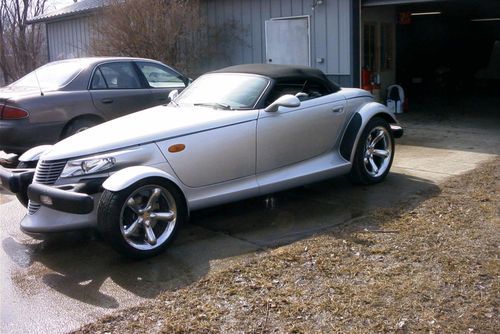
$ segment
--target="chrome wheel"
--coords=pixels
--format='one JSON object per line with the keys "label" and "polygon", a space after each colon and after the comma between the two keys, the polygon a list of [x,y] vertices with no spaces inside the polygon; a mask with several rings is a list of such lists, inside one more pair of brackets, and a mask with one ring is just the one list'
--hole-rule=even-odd
{"label": "chrome wheel", "polygon": [[159,247],[167,241],[174,231],[177,218],[177,208],[175,200],[171,193],[166,189],[160,186],[154,185],[145,185],[132,192],[125,201],[121,210],[120,219],[120,230],[123,237],[126,242],[135,249],[143,251],[152,250]]}
{"label": "chrome wheel", "polygon": [[383,126],[376,126],[371,130],[366,139],[364,150],[363,164],[366,171],[371,177],[378,177],[384,174],[390,165],[393,151],[391,138],[387,129]]}

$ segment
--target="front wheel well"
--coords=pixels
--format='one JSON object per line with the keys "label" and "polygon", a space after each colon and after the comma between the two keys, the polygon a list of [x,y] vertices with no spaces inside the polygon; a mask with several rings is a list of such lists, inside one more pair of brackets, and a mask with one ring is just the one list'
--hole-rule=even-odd
{"label": "front wheel well", "polygon": [[186,210],[188,218],[189,220],[190,212],[189,207],[187,201],[187,200],[183,192],[179,186],[174,182],[166,178],[162,177],[156,177],[170,184],[177,190],[179,194],[182,199],[184,207]]}
{"label": "front wheel well", "polygon": [[111,187],[105,187],[103,188],[113,192],[116,192],[124,189],[130,187],[139,182],[143,182],[146,180],[153,182],[157,181],[169,183],[173,188],[175,188],[181,198],[183,202],[184,207],[185,207],[189,218],[189,212],[190,214],[188,203],[183,191],[182,190],[177,184],[168,178],[163,176],[157,176],[159,175],[151,176],[152,175],[136,180],[133,182],[125,186],[121,186],[117,188]]}
{"label": "front wheel well", "polygon": [[384,112],[380,112],[372,116],[371,119],[377,117],[384,119],[387,123],[392,124],[394,124],[398,122],[390,115]]}
{"label": "front wheel well", "polygon": [[[340,146],[340,154],[345,160],[350,161],[354,146],[363,122],[363,119],[360,113],[355,113],[351,119],[344,133]],[[398,122],[391,115],[384,112],[379,112],[370,117],[370,118],[367,122],[375,118],[381,118],[389,124],[394,124]]]}
{"label": "front wheel well", "polygon": [[188,215],[184,197],[177,185],[163,177],[152,176],[140,179],[125,188],[116,191],[106,190],[102,193],[97,210],[97,229],[116,251],[131,258],[141,259],[157,255],[164,251],[175,237],[180,225],[187,221]]}

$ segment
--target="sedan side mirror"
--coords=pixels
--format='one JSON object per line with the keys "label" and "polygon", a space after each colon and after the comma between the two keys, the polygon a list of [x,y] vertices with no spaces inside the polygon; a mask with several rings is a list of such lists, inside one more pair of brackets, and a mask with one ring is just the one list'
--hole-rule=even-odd
{"label": "sedan side mirror", "polygon": [[266,112],[276,112],[280,106],[285,107],[292,108],[299,107],[301,103],[299,99],[295,96],[290,94],[287,94],[280,97],[272,103],[267,107],[265,109]]}
{"label": "sedan side mirror", "polygon": [[172,90],[169,94],[168,96],[169,102],[175,100],[179,94],[178,90]]}

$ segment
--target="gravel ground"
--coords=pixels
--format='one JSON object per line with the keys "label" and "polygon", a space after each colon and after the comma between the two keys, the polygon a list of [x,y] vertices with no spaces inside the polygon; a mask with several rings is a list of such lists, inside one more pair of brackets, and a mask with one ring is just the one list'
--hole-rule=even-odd
{"label": "gravel ground", "polygon": [[357,220],[330,232],[250,257],[239,259],[221,271],[211,273],[201,280],[185,288],[172,292],[166,292],[154,300],[133,308],[122,311],[81,328],[77,333],[130,333],[134,332],[193,333],[305,333],[325,332],[330,333],[416,332],[439,333],[498,333],[499,314],[500,268],[499,262],[500,210],[500,157],[470,173],[450,180],[440,187],[442,192],[429,194],[427,199],[417,204],[408,203],[394,209],[374,211],[372,215]]}

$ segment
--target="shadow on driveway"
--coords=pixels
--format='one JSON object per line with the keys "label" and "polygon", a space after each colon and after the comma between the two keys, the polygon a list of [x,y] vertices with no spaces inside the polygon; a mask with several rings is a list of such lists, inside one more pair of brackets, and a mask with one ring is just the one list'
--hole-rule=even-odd
{"label": "shadow on driveway", "polygon": [[[148,260],[132,261],[119,256],[90,232],[68,233],[54,235],[43,241],[20,242],[9,236],[2,241],[3,248],[13,262],[23,269],[25,277],[39,276],[47,286],[70,298],[95,306],[110,309],[121,307],[124,298],[131,298],[129,292],[141,298],[154,298],[162,291],[178,289],[197,281],[205,276],[209,270],[216,270],[228,265],[230,258],[242,255],[248,255],[326,232],[340,233],[340,225],[350,224],[352,228],[359,224],[359,218],[370,214],[374,209],[392,207],[396,204],[403,204],[410,210],[422,201],[438,193],[440,188],[426,180],[392,172],[384,183],[368,187],[354,186],[345,178],[338,178],[275,194],[271,197],[252,199],[193,213],[190,223],[181,230],[179,236],[164,254]],[[18,288],[23,289],[29,294],[30,285],[18,284]],[[40,267],[46,268],[40,272]]]}

